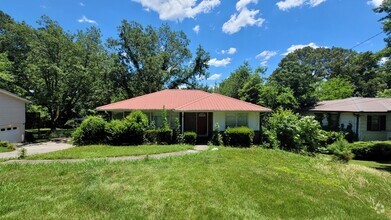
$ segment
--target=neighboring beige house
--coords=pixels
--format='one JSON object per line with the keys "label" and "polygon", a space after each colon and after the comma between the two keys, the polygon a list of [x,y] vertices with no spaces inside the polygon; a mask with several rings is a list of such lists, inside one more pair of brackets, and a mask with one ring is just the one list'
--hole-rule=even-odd
{"label": "neighboring beige house", "polygon": [[24,141],[25,125],[25,109],[26,103],[29,103],[29,101],[7,91],[0,89],[0,140],[15,143]]}
{"label": "neighboring beige house", "polygon": [[154,122],[157,127],[161,126],[162,122],[162,118],[161,113],[164,106],[167,111],[168,120],[172,128],[175,124],[175,120],[179,121],[182,132],[189,131],[193,131],[197,133],[199,138],[206,137],[211,137],[215,125],[219,123],[220,131],[224,131],[228,127],[246,126],[255,130],[255,140],[259,139],[259,135],[261,126],[260,117],[262,113],[270,112],[271,110],[262,106],[214,93],[210,93],[198,90],[188,90],[169,89],[121,101],[98,107],[96,110],[110,112],[114,119],[122,118],[128,114],[133,110],[140,110],[147,114],[150,121]]}
{"label": "neighboring beige house", "polygon": [[352,126],[352,130],[356,133],[360,141],[381,140],[387,140],[391,139],[391,98],[370,98],[354,97],[345,99],[326,101],[320,102],[313,108],[309,110],[310,114],[314,114],[317,119],[321,121],[323,126],[328,126],[332,129],[346,127],[350,125]]}

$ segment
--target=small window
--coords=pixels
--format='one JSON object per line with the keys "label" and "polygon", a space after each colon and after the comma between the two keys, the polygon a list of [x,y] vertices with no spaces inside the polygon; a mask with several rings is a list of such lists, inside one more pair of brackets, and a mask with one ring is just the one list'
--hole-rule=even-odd
{"label": "small window", "polygon": [[13,127],[13,130],[17,130],[17,127]]}
{"label": "small window", "polygon": [[226,128],[229,127],[236,127],[236,114],[234,113],[227,113],[226,116]]}
{"label": "small window", "polygon": [[7,130],[11,130],[11,128],[7,128]]}
{"label": "small window", "polygon": [[248,114],[246,113],[227,113],[226,116],[226,128],[231,127],[248,126]]}
{"label": "small window", "polygon": [[386,129],[386,115],[368,115],[367,118],[367,130],[370,131],[385,131]]}
{"label": "small window", "polygon": [[7,129],[3,128],[2,127],[1,131],[5,131]]}

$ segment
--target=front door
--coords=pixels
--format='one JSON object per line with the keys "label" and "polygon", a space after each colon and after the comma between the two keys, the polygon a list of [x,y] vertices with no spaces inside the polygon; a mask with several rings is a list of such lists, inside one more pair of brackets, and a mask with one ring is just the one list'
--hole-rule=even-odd
{"label": "front door", "polygon": [[197,113],[197,135],[200,136],[207,136],[208,134],[208,114],[205,112],[201,112]]}

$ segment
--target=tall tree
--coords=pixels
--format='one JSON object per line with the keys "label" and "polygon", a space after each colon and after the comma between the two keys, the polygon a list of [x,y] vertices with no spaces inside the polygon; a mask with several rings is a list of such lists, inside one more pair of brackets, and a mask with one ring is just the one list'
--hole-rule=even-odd
{"label": "tall tree", "polygon": [[157,29],[150,26],[144,28],[141,24],[124,20],[119,28],[119,39],[109,39],[109,45],[111,49],[117,56],[119,64],[116,69],[116,73],[118,81],[127,97],[131,97],[158,91],[166,87],[171,88],[175,88],[183,84],[187,85],[190,87],[195,86],[195,77],[207,77],[209,54],[201,47],[197,48],[195,60],[189,65],[192,55],[188,47],[190,41],[182,31],[172,31],[168,25],[164,25]]}
{"label": "tall tree", "polygon": [[260,74],[264,74],[266,71],[266,69],[261,67],[256,70],[255,73],[252,74],[247,81],[239,91],[239,95],[240,99],[249,102],[256,104],[260,101],[261,97],[261,91],[264,83],[264,79],[262,78],[261,78]]}
{"label": "tall tree", "polygon": [[281,62],[276,70],[272,74],[269,79],[277,85],[283,87],[289,87],[293,92],[294,96],[297,100],[301,109],[307,109],[315,104],[317,100],[315,94],[315,87],[318,80],[313,74],[313,70],[309,67],[303,64],[296,62],[290,61],[292,62]]}
{"label": "tall tree", "polygon": [[10,16],[6,14],[2,11],[0,11],[0,53],[7,53],[7,58],[12,64],[9,71],[12,76],[14,80],[12,83],[13,85],[9,87],[10,91],[22,96],[26,96],[31,95],[28,90],[26,90],[29,84],[28,76],[26,71],[27,65],[26,61],[28,57],[31,50],[31,42],[34,36],[34,29],[29,26],[23,22],[19,23],[14,21]]}
{"label": "tall tree", "polygon": [[352,96],[354,91],[354,87],[352,83],[351,83],[347,80],[342,78],[336,77],[337,78],[332,78],[326,81],[321,82],[317,88],[316,93],[316,95],[320,101],[329,100],[342,99],[347,98]]}
{"label": "tall tree", "polygon": [[237,69],[233,72],[231,74],[229,77],[221,82],[217,90],[218,93],[235,98],[240,98],[239,92],[243,87],[250,77],[252,73],[252,69],[249,63],[246,61]]}
{"label": "tall tree", "polygon": [[12,64],[8,59],[6,54],[4,53],[0,53],[0,89],[4,89],[8,91],[13,91],[14,79],[14,78],[10,71],[11,69]]}

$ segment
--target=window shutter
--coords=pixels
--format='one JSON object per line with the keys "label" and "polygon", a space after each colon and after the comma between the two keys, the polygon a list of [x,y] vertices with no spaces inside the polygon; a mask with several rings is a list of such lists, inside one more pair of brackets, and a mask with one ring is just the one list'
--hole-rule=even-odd
{"label": "window shutter", "polygon": [[386,129],[386,115],[382,115],[379,117],[380,123],[380,129],[381,131],[385,131]]}
{"label": "window shutter", "polygon": [[368,115],[367,118],[367,131],[373,130],[371,128],[372,120],[372,116]]}

